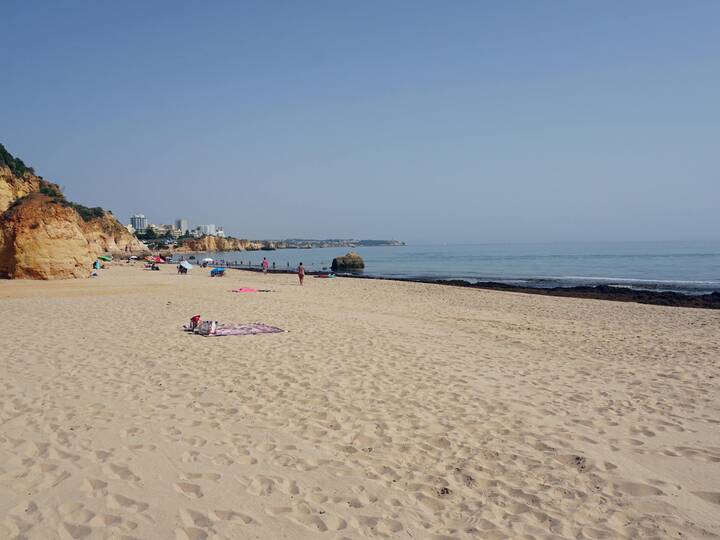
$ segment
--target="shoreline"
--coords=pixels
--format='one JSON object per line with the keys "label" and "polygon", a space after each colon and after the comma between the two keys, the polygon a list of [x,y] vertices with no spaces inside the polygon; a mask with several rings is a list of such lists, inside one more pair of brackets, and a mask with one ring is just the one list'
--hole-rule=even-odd
{"label": "shoreline", "polygon": [[[546,288],[521,286],[489,281],[479,282],[474,283],[466,280],[456,279],[432,279],[371,276],[335,273],[338,278],[348,278],[430,284],[456,287],[519,293],[548,296],[602,300],[618,302],[625,302],[672,307],[680,307],[702,309],[720,309],[720,292],[716,291],[711,293],[699,295],[690,295],[678,292],[641,290],[607,285],[560,287]],[[261,268],[224,266],[228,269],[262,273]],[[268,273],[277,274],[295,274],[295,272],[282,269],[269,270]],[[329,273],[320,271],[306,271],[307,276],[323,275]]]}

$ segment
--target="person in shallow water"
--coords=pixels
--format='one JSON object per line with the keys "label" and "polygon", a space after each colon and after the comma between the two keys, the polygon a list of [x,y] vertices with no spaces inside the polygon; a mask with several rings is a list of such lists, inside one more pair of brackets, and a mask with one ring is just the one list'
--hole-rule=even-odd
{"label": "person in shallow water", "polygon": [[300,262],[297,271],[298,276],[300,285],[302,286],[303,284],[305,273],[305,269],[302,262]]}
{"label": "person in shallow water", "polygon": [[269,266],[268,260],[264,257],[263,256],[262,267],[263,273],[267,273],[268,269],[268,264]]}

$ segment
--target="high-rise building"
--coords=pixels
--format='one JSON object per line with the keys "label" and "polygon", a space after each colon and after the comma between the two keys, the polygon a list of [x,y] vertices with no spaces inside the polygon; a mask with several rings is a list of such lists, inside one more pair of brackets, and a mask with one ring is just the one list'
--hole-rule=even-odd
{"label": "high-rise building", "polygon": [[205,225],[199,225],[199,229],[202,235],[213,236],[217,235],[216,234],[216,225],[214,224],[209,224]]}
{"label": "high-rise building", "polygon": [[131,224],[137,233],[144,233],[148,226],[148,220],[145,215],[141,214],[134,214],[130,219]]}
{"label": "high-rise building", "polygon": [[189,230],[189,223],[188,219],[182,218],[175,220],[175,228],[180,230],[182,234],[186,234]]}

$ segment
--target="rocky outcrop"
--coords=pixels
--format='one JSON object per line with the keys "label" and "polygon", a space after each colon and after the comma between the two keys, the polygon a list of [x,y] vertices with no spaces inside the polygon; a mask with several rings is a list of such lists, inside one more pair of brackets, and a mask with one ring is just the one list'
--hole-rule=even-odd
{"label": "rocky outcrop", "polygon": [[19,160],[12,158],[0,144],[0,237],[0,277],[8,278],[55,279],[85,277],[90,275],[91,266],[96,257],[101,254],[123,255],[146,252],[147,248],[109,213],[99,208],[89,208],[67,201],[58,186],[37,176]]}
{"label": "rocky outcrop", "polygon": [[91,250],[80,226],[77,214],[72,208],[49,203],[43,195],[33,193],[4,215],[0,235],[0,276],[12,278],[57,279],[88,276],[96,254]]}
{"label": "rocky outcrop", "polygon": [[364,268],[364,261],[356,252],[349,252],[345,256],[333,258],[331,268],[333,271],[344,270],[359,270]]}
{"label": "rocky outcrop", "polygon": [[29,172],[26,172],[20,176],[15,175],[8,166],[0,165],[0,213],[5,212],[13,202],[34,192],[40,190],[40,178]]}
{"label": "rocky outcrop", "polygon": [[203,236],[199,238],[186,240],[176,251],[181,252],[218,252],[229,251],[258,250],[262,248],[262,243],[254,242],[245,239],[227,238],[212,236]]}

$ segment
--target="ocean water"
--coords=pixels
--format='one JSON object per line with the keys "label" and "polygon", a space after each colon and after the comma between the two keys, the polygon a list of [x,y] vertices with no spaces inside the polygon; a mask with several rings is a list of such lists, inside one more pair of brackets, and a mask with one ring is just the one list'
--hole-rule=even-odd
{"label": "ocean water", "polygon": [[[365,260],[364,275],[405,278],[462,279],[474,282],[491,281],[535,287],[594,285],[600,284],[650,290],[677,291],[692,294],[701,294],[720,290],[720,241],[714,242],[620,242],[608,243],[484,244],[410,245],[399,247],[367,247],[355,249]],[[233,252],[202,254],[221,260],[257,265],[266,257],[280,269],[294,268],[301,260],[309,270],[321,270],[329,267],[333,258],[346,253],[349,248],[322,248],[248,252]]]}

